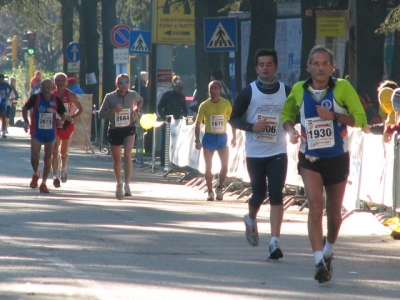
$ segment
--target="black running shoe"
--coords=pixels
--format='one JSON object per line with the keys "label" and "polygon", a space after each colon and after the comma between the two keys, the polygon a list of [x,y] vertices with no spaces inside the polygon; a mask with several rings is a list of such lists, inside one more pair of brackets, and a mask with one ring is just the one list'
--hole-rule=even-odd
{"label": "black running shoe", "polygon": [[321,260],[315,267],[315,280],[316,280],[320,283],[324,283],[330,281],[331,277],[331,275],[326,265],[324,260]]}
{"label": "black running shoe", "polygon": [[53,181],[53,184],[55,188],[59,188],[60,186],[60,179],[57,177],[55,177]]}
{"label": "black running shoe", "polygon": [[330,273],[331,279],[333,275],[332,259],[333,261],[333,253],[332,256],[328,258],[324,257],[324,260],[327,268]]}
{"label": "black running shoe", "polygon": [[270,244],[269,249],[269,255],[268,259],[276,260],[280,260],[278,259],[283,258],[283,254],[279,246],[279,244]]}

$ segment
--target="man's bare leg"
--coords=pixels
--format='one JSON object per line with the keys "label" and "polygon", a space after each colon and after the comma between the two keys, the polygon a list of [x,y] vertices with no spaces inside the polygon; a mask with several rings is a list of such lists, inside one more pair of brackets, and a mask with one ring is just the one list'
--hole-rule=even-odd
{"label": "man's bare leg", "polygon": [[208,192],[208,196],[207,200],[209,201],[213,201],[214,200],[214,196],[212,184],[213,177],[212,170],[212,161],[214,153],[214,152],[207,149],[203,147],[203,154],[205,162],[205,179],[207,184]]}

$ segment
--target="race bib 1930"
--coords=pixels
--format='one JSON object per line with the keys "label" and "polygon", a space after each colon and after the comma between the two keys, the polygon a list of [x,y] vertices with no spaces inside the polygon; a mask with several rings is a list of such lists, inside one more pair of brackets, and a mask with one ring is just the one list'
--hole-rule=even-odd
{"label": "race bib 1930", "polygon": [[334,128],[332,120],[323,120],[318,117],[310,118],[306,119],[306,126],[305,126],[307,138],[308,149],[312,150],[317,149],[333,147],[335,145],[334,134]]}

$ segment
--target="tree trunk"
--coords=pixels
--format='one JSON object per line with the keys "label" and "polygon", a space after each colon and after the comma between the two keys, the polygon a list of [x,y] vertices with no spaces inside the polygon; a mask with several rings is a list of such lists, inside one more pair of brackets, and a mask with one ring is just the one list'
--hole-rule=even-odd
{"label": "tree trunk", "polygon": [[83,21],[85,17],[84,11],[83,4],[78,5],[79,25],[79,41],[81,49],[80,71],[79,73],[80,75],[80,85],[83,90],[86,91],[86,63],[86,36],[85,38],[86,33],[84,29],[84,21]]}
{"label": "tree trunk", "polygon": [[255,69],[255,64],[254,60],[255,54],[258,49],[267,48],[274,49],[275,45],[275,36],[277,13],[277,8],[275,0],[251,0],[251,27],[248,62],[246,73],[246,82],[247,84],[255,80],[257,76]]}
{"label": "tree trunk", "polygon": [[209,69],[209,64],[208,55],[205,51],[204,36],[204,28],[203,19],[208,16],[209,11],[208,8],[208,1],[202,1],[196,0],[195,3],[195,46],[196,66],[197,100],[198,104],[207,99],[208,95],[208,86],[210,70]]}
{"label": "tree trunk", "polygon": [[113,46],[111,42],[110,35],[111,31],[116,24],[116,0],[102,0],[102,29],[103,51],[103,62],[102,85],[102,98],[108,93],[115,90],[115,66],[113,62]]}
{"label": "tree trunk", "polygon": [[302,26],[302,40],[301,61],[300,80],[306,80],[310,75],[307,70],[307,63],[309,54],[311,50],[315,45],[316,35],[316,24],[315,7],[319,7],[319,0],[305,0],[301,2]]}
{"label": "tree trunk", "polygon": [[[69,0],[59,0],[61,4],[61,8],[62,30],[62,53],[65,53],[68,45],[70,43],[73,41],[73,24],[74,6],[74,2]],[[73,76],[73,73],[68,73],[68,60],[64,54],[63,56],[63,72],[67,74],[69,76],[67,77]]]}
{"label": "tree trunk", "polygon": [[[99,63],[98,52],[99,36],[97,32],[97,0],[86,0],[81,2],[80,9],[80,38],[79,42],[81,47],[81,70],[80,68],[81,85],[86,87],[85,92],[93,95],[92,105],[99,109]],[[89,82],[85,82],[86,76],[88,74],[93,75],[97,83],[91,84]],[[93,141],[95,135],[94,122],[92,122],[92,132],[91,136]]]}
{"label": "tree trunk", "polygon": [[400,31],[396,30],[395,30],[393,34],[394,40],[393,55],[392,66],[392,70],[390,76],[390,80],[392,80],[399,84],[400,84],[400,55],[396,55],[400,52]]}
{"label": "tree trunk", "polygon": [[368,122],[371,124],[378,123],[382,121],[378,113],[379,103],[377,97],[376,89],[382,79],[384,62],[384,35],[375,33],[375,31],[385,19],[386,13],[386,1],[382,0],[374,1],[356,0],[356,50],[357,72],[357,91],[364,105],[367,114]]}

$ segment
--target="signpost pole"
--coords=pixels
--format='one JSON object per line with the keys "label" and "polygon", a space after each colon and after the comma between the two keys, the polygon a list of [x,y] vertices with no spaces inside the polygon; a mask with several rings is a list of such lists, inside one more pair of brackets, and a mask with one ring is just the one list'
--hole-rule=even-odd
{"label": "signpost pole", "polygon": [[34,76],[34,58],[35,57],[31,56],[29,58],[29,78],[33,78]]}

